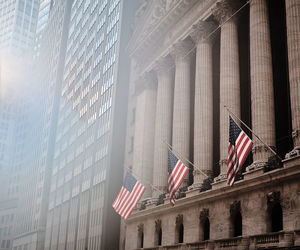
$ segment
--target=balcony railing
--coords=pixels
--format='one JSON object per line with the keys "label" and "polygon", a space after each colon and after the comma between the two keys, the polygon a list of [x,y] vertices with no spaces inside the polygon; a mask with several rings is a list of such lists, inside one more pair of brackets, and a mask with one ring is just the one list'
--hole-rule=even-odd
{"label": "balcony railing", "polygon": [[[238,250],[242,249],[244,250],[249,249],[266,248],[273,247],[271,248],[284,247],[294,247],[298,246],[300,250],[300,230],[296,231],[290,232],[284,232],[272,233],[260,235],[256,235],[248,237],[240,237],[225,239],[204,241],[200,242],[190,243],[184,243],[172,245],[156,247],[144,248],[140,248],[135,250],[199,250],[206,249],[210,250],[219,249],[217,250],[223,249]],[[297,247],[292,249],[298,249]]]}
{"label": "balcony railing", "polygon": [[251,241],[255,241],[256,245],[277,245],[279,242],[279,236],[284,233],[283,232],[279,232],[277,233],[273,233],[261,235],[252,236],[250,237]]}

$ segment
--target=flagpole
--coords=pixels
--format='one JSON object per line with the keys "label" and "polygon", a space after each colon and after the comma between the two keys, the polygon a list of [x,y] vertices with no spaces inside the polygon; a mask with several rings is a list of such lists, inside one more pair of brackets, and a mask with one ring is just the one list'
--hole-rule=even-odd
{"label": "flagpole", "polygon": [[[147,181],[143,181],[147,183],[144,184],[148,184],[152,187],[151,188],[161,193],[162,194],[163,194],[165,193],[155,187],[149,182]],[[133,175],[132,169],[131,169],[127,167],[126,168],[129,172],[130,170],[130,172],[137,180],[141,180],[141,178],[134,174]]]}
{"label": "flagpole", "polygon": [[181,156],[178,152],[179,151],[177,151],[169,144],[165,141],[163,140],[164,143],[168,146],[171,151],[174,151],[174,154],[179,158],[181,158],[185,160],[190,164],[196,169],[200,171],[204,176],[208,178],[209,176],[204,173],[203,170],[202,170],[194,165],[193,163],[186,158]]}
{"label": "flagpole", "polygon": [[225,104],[224,106],[230,114],[231,114],[243,124],[257,139],[262,143],[277,157],[282,161],[281,157],[268,145],[261,139],[260,138],[259,136],[255,134],[251,128],[238,117],[232,112],[229,109]]}

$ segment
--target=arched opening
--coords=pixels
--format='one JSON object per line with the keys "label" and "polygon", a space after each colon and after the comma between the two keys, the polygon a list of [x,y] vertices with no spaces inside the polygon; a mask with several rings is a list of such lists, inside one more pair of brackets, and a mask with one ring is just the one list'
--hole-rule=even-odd
{"label": "arched opening", "polygon": [[181,224],[179,225],[178,236],[178,243],[183,243],[184,235],[184,228],[183,224]]}
{"label": "arched opening", "polygon": [[175,236],[175,241],[176,245],[178,243],[183,243],[184,241],[184,229],[183,220],[183,216],[184,215],[180,214],[176,217],[176,221]]}
{"label": "arched opening", "polygon": [[143,248],[144,246],[144,234],[143,225],[139,225],[138,228],[138,241],[137,248]]}
{"label": "arched opening", "polygon": [[283,230],[283,219],[282,208],[280,204],[281,203],[275,203],[271,210],[271,231],[273,232],[277,232]]}
{"label": "arched opening", "polygon": [[233,221],[234,230],[233,231],[233,236],[235,237],[242,236],[242,217],[240,212],[238,211],[235,215]]}
{"label": "arched opening", "polygon": [[158,220],[154,223],[156,223],[155,228],[155,246],[161,246],[162,244],[162,231],[161,222],[162,221]]}
{"label": "arched opening", "polygon": [[161,246],[162,244],[162,229],[160,228],[158,232],[158,246]]}
{"label": "arched opening", "polygon": [[206,217],[203,222],[203,240],[209,240],[210,238],[210,222],[208,217]]}

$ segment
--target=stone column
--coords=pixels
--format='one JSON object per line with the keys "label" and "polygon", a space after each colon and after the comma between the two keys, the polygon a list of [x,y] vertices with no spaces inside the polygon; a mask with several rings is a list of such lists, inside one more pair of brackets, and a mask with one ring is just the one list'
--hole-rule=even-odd
{"label": "stone column", "polygon": [[[252,0],[250,3],[250,63],[251,85],[252,120],[252,129],[261,139],[271,147],[275,147],[275,128],[274,105],[273,80],[271,47],[267,1],[265,0]],[[253,152],[253,164],[249,168],[249,170],[259,168],[265,165],[269,158],[272,154],[270,150],[254,137],[253,138],[254,143]]]}
{"label": "stone column", "polygon": [[238,38],[237,23],[235,18],[230,18],[237,9],[239,1],[233,0],[232,1],[224,0],[216,4],[213,14],[222,26],[221,29],[220,56],[220,164],[220,174],[215,180],[224,180],[227,176],[227,161],[228,153],[229,131],[229,113],[224,107],[225,105],[240,118],[240,84],[239,61],[239,57],[238,50],[239,52]]}
{"label": "stone column", "polygon": [[215,29],[215,25],[211,22],[201,21],[195,25],[191,34],[190,34],[196,45],[196,65],[195,88],[195,101],[194,124],[194,165],[202,170],[194,169],[194,187],[199,187],[207,177],[204,174],[208,176],[212,176],[213,170],[213,76],[212,53],[212,41],[211,37],[208,38],[209,34]]}
{"label": "stone column", "polygon": [[294,150],[287,155],[289,157],[300,155],[300,1],[296,0],[286,0],[286,16],[287,32],[288,54],[289,69],[290,91],[291,104],[292,122],[293,134]]}
{"label": "stone column", "polygon": [[146,190],[143,196],[145,198],[150,198],[152,194],[152,189],[153,163],[154,139],[155,116],[156,104],[156,82],[154,77],[152,74],[148,73],[145,77],[139,80],[136,86],[136,110],[135,127],[134,136],[133,159],[133,172],[136,176],[145,186]]}
{"label": "stone column", "polygon": [[153,185],[157,190],[153,189],[153,198],[158,198],[161,193],[162,192],[167,192],[168,166],[168,147],[166,143],[171,144],[172,129],[173,105],[173,90],[174,70],[172,58],[169,56],[159,60],[155,66],[155,70],[157,74],[158,85],[157,92],[156,114],[155,133],[154,155],[153,178]]}
{"label": "stone column", "polygon": [[[181,41],[175,44],[171,53],[175,61],[175,75],[174,98],[173,121],[172,144],[174,151],[179,153],[184,163],[187,163],[183,158],[189,159],[190,141],[190,111],[191,107],[190,102],[191,82],[190,78],[191,60],[191,50],[193,46],[192,42],[188,40],[189,41]],[[188,182],[188,175],[183,185],[183,186],[187,186]]]}

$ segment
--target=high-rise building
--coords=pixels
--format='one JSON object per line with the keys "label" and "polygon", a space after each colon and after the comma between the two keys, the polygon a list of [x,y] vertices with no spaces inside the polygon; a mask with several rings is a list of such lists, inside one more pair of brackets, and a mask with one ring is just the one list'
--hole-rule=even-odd
{"label": "high-rise building", "polygon": [[0,249],[10,249],[13,236],[13,224],[17,206],[17,202],[16,195],[18,192],[19,187],[18,182],[15,178],[19,178],[18,173],[14,173],[15,175],[13,176],[11,165],[12,147],[13,133],[13,118],[12,106],[10,102],[5,102],[2,100],[0,104],[1,123],[0,128],[0,181],[1,185],[0,196]]}
{"label": "high-rise building", "polygon": [[129,64],[125,51],[130,31],[134,8],[134,1],[127,2],[120,0],[109,1],[105,0],[75,0],[72,6],[63,82],[60,102],[58,124],[56,135],[55,149],[50,193],[45,245],[45,249],[118,249],[120,218],[113,210],[111,205],[115,196],[120,189],[122,180],[127,102]]}
{"label": "high-rise building", "polygon": [[18,54],[30,53],[33,48],[35,36],[37,22],[39,6],[39,0],[1,0],[0,3],[0,51],[4,51],[3,50]]}
{"label": "high-rise building", "polygon": [[[19,203],[20,194],[22,189],[22,176],[25,164],[25,159],[27,155],[27,149],[26,144],[28,132],[28,116],[29,106],[24,94],[26,91],[26,85],[21,83],[24,81],[25,77],[22,73],[23,64],[21,59],[13,60],[13,55],[10,56],[1,61],[1,94],[0,101],[1,147],[1,172],[0,217],[0,245],[1,249],[11,249],[13,239],[15,234],[14,227],[16,220],[16,215]],[[19,72],[22,76],[18,77]],[[18,70],[17,74],[14,70]],[[9,53],[4,54],[9,56]]]}
{"label": "high-rise building", "polygon": [[[131,92],[129,106],[125,168],[132,168],[133,172],[147,188],[139,209],[124,223],[122,246],[125,250],[142,249],[296,249],[300,249],[300,183],[300,105],[300,0],[280,0],[276,1],[260,0],[243,1],[229,0],[199,0],[149,1],[142,1],[137,13],[134,33],[128,47],[132,59],[131,70],[135,72],[130,78]],[[254,145],[250,156],[232,186],[226,184],[229,135],[229,115],[233,113],[233,117],[253,140]],[[177,194],[175,206],[171,206],[168,195],[168,145],[191,171]]]}
{"label": "high-rise building", "polygon": [[30,94],[29,99],[31,106],[30,112],[27,115],[31,125],[29,136],[27,140],[27,153],[26,164],[23,175],[22,190],[20,197],[15,229],[15,235],[12,246],[16,250],[20,249],[35,250],[40,250],[44,249],[44,245],[50,183],[52,165],[59,103],[59,100],[65,60],[66,46],[72,1],[62,1],[56,1],[50,10],[48,22],[44,28],[44,34],[41,36],[39,52],[32,69],[33,76],[30,80]]}
{"label": "high-rise building", "polygon": [[44,29],[45,29],[48,22],[50,11],[53,4],[53,0],[40,0],[39,11],[38,17],[37,24],[35,39],[34,51],[34,55],[33,55],[35,59],[39,56],[40,52],[41,43],[42,37],[44,33]]}

